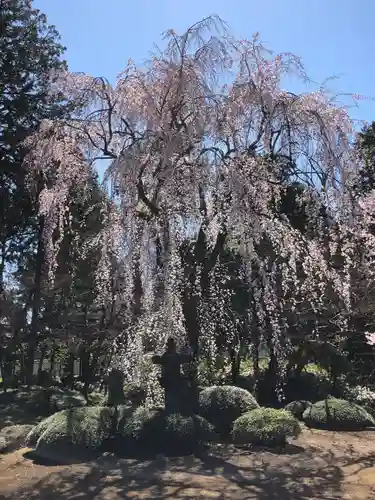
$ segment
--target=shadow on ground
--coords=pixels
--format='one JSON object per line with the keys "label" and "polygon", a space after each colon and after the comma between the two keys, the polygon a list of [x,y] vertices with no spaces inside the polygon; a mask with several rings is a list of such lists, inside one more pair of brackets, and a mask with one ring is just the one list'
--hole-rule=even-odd
{"label": "shadow on ground", "polygon": [[33,449],[29,451],[26,451],[23,455],[24,459],[30,460],[37,466],[51,467],[60,466],[77,465],[92,461],[98,460],[101,458],[101,454],[89,451],[78,454],[76,449],[74,455],[67,453],[66,451],[57,453],[49,453],[45,456],[41,456],[35,453]]}
{"label": "shadow on ground", "polygon": [[35,408],[35,403],[29,399],[26,391],[9,390],[8,393],[0,392],[0,429],[6,426],[15,425],[34,425],[44,418],[46,416],[41,415],[38,408]]}
{"label": "shadow on ground", "polygon": [[[90,500],[107,499],[187,499],[214,498],[222,500],[255,499],[304,500],[318,498],[330,500],[343,498],[341,487],[343,474],[339,466],[335,465],[333,457],[321,463],[318,459],[313,468],[310,454],[299,447],[294,447],[280,456],[268,452],[258,453],[246,453],[242,451],[237,455],[230,451],[224,450],[220,453],[216,450],[214,454],[204,453],[199,456],[169,459],[160,456],[151,461],[141,463],[134,460],[118,460],[113,457],[104,456],[94,462],[74,467],[66,467],[58,473],[46,471],[46,475],[31,485],[0,497],[6,499],[51,500],[86,499]],[[301,460],[304,455],[306,460]],[[296,461],[296,457],[302,458]]]}
{"label": "shadow on ground", "polygon": [[93,500],[148,499],[194,500],[205,499],[232,500],[273,500],[369,500],[375,498],[375,454],[372,450],[371,433],[335,433],[323,431],[311,431],[306,429],[299,439],[282,451],[238,449],[227,445],[217,446],[194,455],[178,458],[158,456],[146,460],[120,459],[109,453],[82,463],[71,463],[67,465],[55,465],[56,461],[36,461],[32,453],[20,450],[9,457],[7,463],[0,461],[0,500],[59,500],[82,499]]}

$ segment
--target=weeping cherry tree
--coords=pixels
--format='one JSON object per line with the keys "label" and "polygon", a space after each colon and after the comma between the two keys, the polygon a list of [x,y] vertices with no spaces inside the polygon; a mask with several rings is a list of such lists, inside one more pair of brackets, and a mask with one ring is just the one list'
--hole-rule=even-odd
{"label": "weeping cherry tree", "polygon": [[[170,334],[182,344],[187,343],[195,354],[202,353],[211,361],[218,355],[217,330],[223,331],[228,343],[235,346],[241,321],[230,309],[234,291],[224,285],[229,277],[222,256],[225,248],[232,248],[241,255],[241,277],[250,287],[247,324],[257,324],[260,332],[255,341],[255,353],[263,336],[279,363],[288,351],[290,326],[285,309],[293,316],[303,302],[318,317],[328,295],[338,303],[337,324],[343,328],[345,313],[350,307],[350,271],[353,264],[353,239],[344,237],[351,228],[349,190],[350,178],[354,170],[351,142],[353,127],[346,110],[332,101],[322,89],[297,95],[282,88],[283,78],[291,74],[307,83],[308,77],[299,58],[289,53],[273,55],[264,49],[256,33],[251,40],[235,40],[219,18],[212,16],[193,25],[181,35],[170,29],[163,37],[164,46],[140,67],[130,59],[114,85],[104,78],[62,71],[53,73],[52,92],[61,93],[76,106],[76,113],[68,120],[46,121],[28,143],[30,151],[27,160],[31,180],[36,172],[42,173],[46,183],[40,195],[40,213],[45,216],[44,241],[48,267],[52,280],[64,225],[69,218],[70,190],[73,185],[87,185],[91,170],[98,160],[109,160],[106,178],[111,187],[112,201],[104,229],[92,244],[100,245],[102,257],[97,277],[98,301],[106,306],[113,291],[113,280],[117,278],[116,303],[125,305],[124,332],[119,339],[116,361],[129,380],[138,377],[146,349],[161,349]],[[313,236],[300,232],[275,209],[287,186],[294,180],[306,187],[301,194],[307,203],[318,200],[330,214],[331,225],[323,224],[318,210],[311,210],[308,215],[315,232]],[[337,252],[338,240],[343,261],[340,267],[333,265],[332,256]]]}

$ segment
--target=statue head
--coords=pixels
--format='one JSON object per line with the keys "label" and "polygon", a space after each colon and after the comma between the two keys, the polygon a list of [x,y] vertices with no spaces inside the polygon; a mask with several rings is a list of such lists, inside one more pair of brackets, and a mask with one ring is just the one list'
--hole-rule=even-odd
{"label": "statue head", "polygon": [[167,341],[166,347],[166,351],[171,354],[177,353],[176,352],[176,342],[173,337],[169,337]]}

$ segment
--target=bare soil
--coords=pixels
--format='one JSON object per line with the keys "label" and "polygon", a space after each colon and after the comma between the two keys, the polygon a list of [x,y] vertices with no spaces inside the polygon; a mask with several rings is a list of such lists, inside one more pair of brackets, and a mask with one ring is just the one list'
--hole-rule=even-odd
{"label": "bare soil", "polygon": [[0,456],[0,499],[57,500],[79,499],[102,500],[135,499],[204,499],[237,500],[242,499],[315,500],[367,500],[375,498],[375,431],[351,433],[331,432],[305,429],[300,438],[289,445],[282,454],[265,450],[249,451],[223,446],[199,457],[169,458],[158,456],[153,460],[146,461],[126,460],[107,455],[93,461],[63,465],[47,465],[30,460],[30,450],[22,449]]}

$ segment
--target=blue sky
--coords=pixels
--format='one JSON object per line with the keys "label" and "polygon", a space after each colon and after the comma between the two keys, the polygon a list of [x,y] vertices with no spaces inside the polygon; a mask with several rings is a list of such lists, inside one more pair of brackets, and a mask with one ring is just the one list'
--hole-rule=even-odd
{"label": "blue sky", "polygon": [[[254,32],[259,31],[265,46],[276,52],[289,51],[301,56],[310,77],[319,83],[329,76],[337,75],[340,79],[331,83],[330,87],[336,92],[349,92],[361,94],[370,98],[375,97],[375,33],[374,29],[375,9],[375,0],[315,0],[311,2],[304,0],[269,0],[264,2],[252,0],[179,0],[72,0],[35,0],[34,5],[48,15],[49,21],[57,27],[67,48],[67,60],[72,71],[82,71],[114,80],[130,57],[137,62],[142,62],[148,55],[154,44],[161,41],[161,33],[170,27],[179,32],[203,17],[215,13],[224,19],[238,38],[249,38]],[[353,118],[370,121],[375,120],[375,100],[361,100],[359,107],[351,110]],[[303,91],[303,88],[293,87],[292,91]]]}

